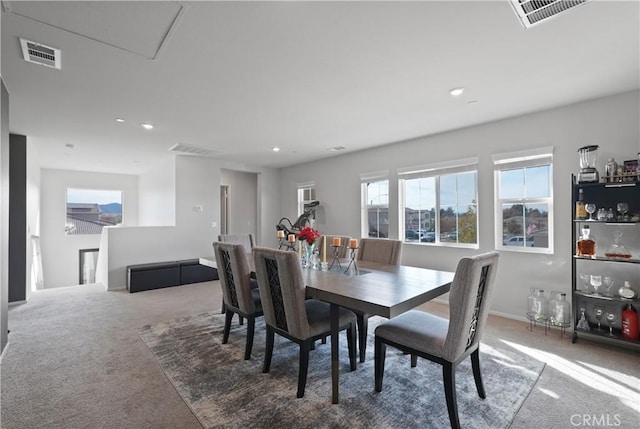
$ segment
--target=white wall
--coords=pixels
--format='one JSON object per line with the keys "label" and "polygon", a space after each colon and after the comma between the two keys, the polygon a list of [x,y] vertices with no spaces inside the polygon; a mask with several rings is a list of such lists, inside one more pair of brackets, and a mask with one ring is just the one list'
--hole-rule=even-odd
{"label": "white wall", "polygon": [[[212,244],[217,238],[220,229],[211,227],[211,222],[220,222],[219,193],[221,181],[221,169],[226,169],[258,173],[258,189],[277,189],[279,182],[279,174],[276,169],[254,168],[207,158],[186,156],[177,156],[175,162],[175,191],[176,223],[175,227],[157,226],[135,227],[110,227],[103,230],[101,253],[97,273],[97,281],[104,283],[108,290],[122,289],[126,287],[126,266],[135,264],[195,258],[212,255]],[[265,224],[271,225],[275,237],[274,227],[279,211],[279,201],[264,201],[275,197],[273,192],[258,193],[258,203],[250,202],[250,206],[257,206],[260,213],[258,217],[257,240],[261,242]],[[106,250],[106,257],[102,255],[102,249]]]}
{"label": "white wall", "polygon": [[41,169],[41,217],[40,221],[44,288],[49,288],[74,285],[78,284],[79,259],[78,250],[86,248],[99,248],[100,235],[65,235],[64,228],[66,217],[66,188],[76,188],[110,190],[121,190],[123,194],[123,220],[126,224],[134,226],[138,224],[138,176],[50,169]]}
{"label": "white wall", "polygon": [[139,176],[139,226],[172,226],[176,224],[176,194],[175,185],[176,181],[175,160],[173,157],[158,162],[147,171]]}
{"label": "white wall", "polygon": [[221,184],[229,186],[228,202],[230,215],[228,221],[228,234],[251,233],[257,236],[257,205],[258,201],[257,186],[257,174],[253,173],[223,169],[221,172]]}
{"label": "white wall", "polygon": [[[612,156],[619,161],[636,158],[640,147],[640,132],[638,123],[640,99],[638,91],[627,93],[422,138],[288,168],[281,170],[282,216],[293,216],[297,209],[296,182],[315,181],[317,198],[322,206],[317,212],[316,227],[322,232],[360,236],[360,173],[382,170],[390,170],[390,234],[392,238],[398,238],[398,185],[397,168],[479,156],[479,253],[494,249],[494,199],[492,154],[549,146],[554,146],[554,189],[555,251],[553,255],[532,254],[502,251],[492,308],[494,312],[522,318],[525,313],[527,296],[531,287],[569,292],[571,288],[571,257],[574,245],[571,241],[571,189],[570,174],[579,170],[577,151],[579,147],[592,144],[600,145],[598,162],[602,169],[608,157]],[[402,264],[454,271],[459,258],[476,252],[466,249],[404,244]]]}

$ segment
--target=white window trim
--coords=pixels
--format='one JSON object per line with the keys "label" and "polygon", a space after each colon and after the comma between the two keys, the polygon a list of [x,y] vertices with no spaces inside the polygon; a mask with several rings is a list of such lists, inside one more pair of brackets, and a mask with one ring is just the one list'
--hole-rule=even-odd
{"label": "white window trim", "polygon": [[[399,213],[399,236],[404,243],[402,244],[465,248],[478,249],[480,232],[479,230],[480,220],[480,214],[478,196],[478,177],[479,157],[469,158],[402,168],[397,169],[398,178],[399,202],[398,207]],[[477,235],[475,244],[465,243],[440,242],[440,176],[459,173],[464,172],[476,172],[476,227]],[[405,181],[420,178],[428,178],[435,177],[435,202],[436,206],[435,227],[436,233],[435,242],[431,243],[425,242],[405,242]]]}
{"label": "white window trim", "polygon": [[302,182],[296,183],[297,191],[296,200],[297,198],[297,204],[298,216],[302,215],[304,211],[304,204],[306,200],[301,201],[301,191],[305,189],[312,188],[314,188],[314,192],[315,190],[315,181],[310,181],[306,182]]}
{"label": "white window trim", "polygon": [[[530,150],[498,154],[492,156],[494,167],[495,224],[494,228],[495,232],[495,247],[497,250],[514,252],[548,254],[554,254],[554,237],[555,233],[554,224],[553,171],[553,147],[544,147]],[[548,247],[544,248],[509,246],[503,245],[503,228],[502,203],[511,204],[535,204],[544,203],[548,204]],[[511,169],[518,169],[526,167],[533,167],[543,165],[550,165],[550,184],[549,197],[545,198],[524,198],[500,199],[500,183],[499,176],[501,171]]]}

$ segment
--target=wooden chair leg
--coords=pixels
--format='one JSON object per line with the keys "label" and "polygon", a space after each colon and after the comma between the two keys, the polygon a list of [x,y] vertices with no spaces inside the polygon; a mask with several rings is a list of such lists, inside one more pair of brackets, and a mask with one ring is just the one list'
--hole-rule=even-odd
{"label": "wooden chair leg", "polygon": [[455,366],[453,363],[447,362],[443,364],[443,377],[447,407],[452,429],[460,429],[460,424],[458,416],[455,380]]}
{"label": "wooden chair leg", "polygon": [[484,388],[480,369],[479,354],[479,349],[476,349],[471,355],[471,360],[473,373],[478,394],[480,398],[485,399],[486,395]]}
{"label": "wooden chair leg", "polygon": [[417,355],[415,354],[411,354],[411,367],[414,368],[417,366]]}
{"label": "wooden chair leg", "polygon": [[243,317],[239,315],[238,318],[239,316],[239,325],[243,325],[244,323],[244,319]]}
{"label": "wooden chair leg", "polygon": [[326,344],[327,342],[327,337],[323,337],[321,340],[322,345],[323,344]]}
{"label": "wooden chair leg", "polygon": [[253,343],[255,327],[255,317],[247,317],[247,336],[246,341],[245,354],[244,359],[248,360],[250,359]]}
{"label": "wooden chair leg", "polygon": [[375,337],[374,353],[375,369],[374,368],[375,380],[375,390],[380,393],[382,390],[386,350],[386,346],[379,337]]}
{"label": "wooden chair leg", "polygon": [[225,344],[228,342],[230,331],[231,324],[234,313],[231,311],[226,311],[225,316],[225,323],[223,333],[223,338],[222,343]]}
{"label": "wooden chair leg", "polygon": [[367,342],[368,320],[368,315],[364,314],[357,314],[358,335],[359,345],[359,349],[360,363],[365,362],[366,348]]}
{"label": "wooden chair leg", "polygon": [[224,302],[222,302],[221,313],[221,314],[225,314],[226,310],[226,306]]}
{"label": "wooden chair leg", "polygon": [[308,366],[310,347],[311,340],[304,340],[300,345],[299,367],[298,388],[297,394],[297,398],[301,398],[304,397],[308,371]]}
{"label": "wooden chair leg", "polygon": [[356,345],[356,332],[355,330],[356,328],[352,323],[346,331],[348,345],[348,349],[350,364],[350,370],[355,371],[357,366]]}
{"label": "wooden chair leg", "polygon": [[275,332],[271,327],[267,325],[266,328],[266,339],[264,360],[262,373],[267,373],[269,372],[271,360],[273,352],[274,342],[274,338]]}

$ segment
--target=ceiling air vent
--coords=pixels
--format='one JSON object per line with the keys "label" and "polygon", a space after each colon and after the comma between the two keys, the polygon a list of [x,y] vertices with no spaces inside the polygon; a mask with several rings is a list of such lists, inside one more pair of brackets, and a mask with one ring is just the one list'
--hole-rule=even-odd
{"label": "ceiling air vent", "polygon": [[570,9],[584,3],[589,0],[509,0],[517,15],[525,28],[529,28]]}
{"label": "ceiling air vent", "polygon": [[24,60],[33,63],[38,64],[57,69],[61,69],[61,50],[47,46],[20,38]]}
{"label": "ceiling air vent", "polygon": [[169,148],[170,151],[186,155],[190,155],[208,157],[213,156],[219,153],[218,151],[208,149],[200,147],[179,143],[178,143]]}

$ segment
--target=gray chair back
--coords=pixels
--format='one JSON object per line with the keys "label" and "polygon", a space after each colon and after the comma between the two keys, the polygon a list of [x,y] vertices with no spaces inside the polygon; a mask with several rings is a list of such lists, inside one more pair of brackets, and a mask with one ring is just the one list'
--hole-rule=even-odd
{"label": "gray chair back", "polygon": [[299,257],[296,252],[259,247],[255,247],[253,253],[257,280],[266,323],[285,332],[298,339],[306,339],[311,335],[305,305],[305,289]]}
{"label": "gray chair back", "polygon": [[247,257],[247,252],[242,244],[217,242],[213,242],[213,246],[216,260],[218,264],[218,272],[220,279],[223,292],[223,296],[225,305],[233,307],[246,314],[256,313],[255,304],[251,294],[251,287],[250,283],[251,275],[251,269]]}
{"label": "gray chair back", "polygon": [[402,250],[402,241],[383,238],[364,238],[360,240],[357,256],[357,260],[367,261],[393,265],[400,265]]}
{"label": "gray chair back", "polygon": [[488,310],[498,265],[499,253],[494,251],[470,257],[462,258],[458,264],[450,290],[449,301],[449,328],[443,348],[443,353],[442,357],[449,361],[454,362],[469,349],[476,348],[483,334],[488,314]]}
{"label": "gray chair back", "polygon": [[254,235],[250,233],[245,233],[241,234],[226,234],[218,236],[218,241],[228,243],[232,243],[241,244],[246,248],[246,253],[250,253],[255,246],[256,245]]}
{"label": "gray chair back", "polygon": [[319,248],[320,255],[322,255],[323,249],[324,237],[326,237],[326,245],[327,247],[326,252],[327,262],[331,262],[333,260],[335,249],[332,245],[334,238],[341,238],[341,244],[338,250],[338,258],[346,258],[348,255],[348,248],[349,240],[352,238],[348,236],[334,235],[324,235],[319,238],[320,245]]}

